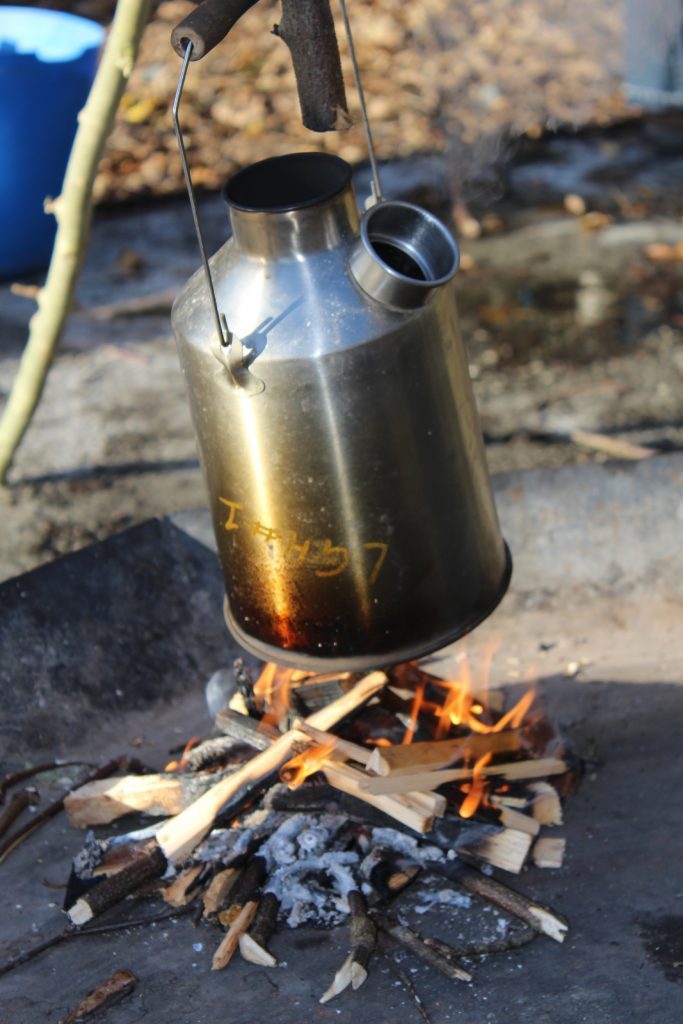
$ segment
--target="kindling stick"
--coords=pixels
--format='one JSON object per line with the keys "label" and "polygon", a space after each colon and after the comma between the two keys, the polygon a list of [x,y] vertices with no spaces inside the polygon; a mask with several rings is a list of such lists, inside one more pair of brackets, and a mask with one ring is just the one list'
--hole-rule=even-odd
{"label": "kindling stick", "polygon": [[[226,804],[244,787],[245,792],[255,789],[293,755],[297,744],[311,742],[305,734],[295,728],[285,733],[235,772],[218,783],[187,808],[164,825],[157,834],[157,841],[166,858],[173,863],[182,863],[211,829],[216,818]],[[360,681],[355,687],[324,708],[307,718],[305,723],[317,729],[328,730],[375,695],[387,682],[387,676],[382,672],[373,672]]]}

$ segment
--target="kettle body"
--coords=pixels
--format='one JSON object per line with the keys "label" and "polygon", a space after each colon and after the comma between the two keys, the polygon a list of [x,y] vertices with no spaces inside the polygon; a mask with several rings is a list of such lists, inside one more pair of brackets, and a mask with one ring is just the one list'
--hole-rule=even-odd
{"label": "kettle body", "polygon": [[411,204],[382,202],[359,218],[347,163],[328,154],[305,153],[263,161],[237,173],[225,188],[234,235],[210,261],[218,308],[226,315],[231,334],[229,345],[218,345],[204,275],[198,271],[175,301],[172,319],[197,436],[226,591],[226,617],[232,633],[243,646],[260,657],[303,668],[363,670],[423,656],[466,633],[491,612],[507,589],[512,566],[500,533],[450,280],[458,265],[455,244],[437,220]]}

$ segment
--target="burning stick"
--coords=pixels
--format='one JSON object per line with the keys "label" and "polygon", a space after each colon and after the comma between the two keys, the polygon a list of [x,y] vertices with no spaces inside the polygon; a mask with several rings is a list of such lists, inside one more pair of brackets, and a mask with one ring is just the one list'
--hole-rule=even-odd
{"label": "burning stick", "polygon": [[452,739],[429,741],[375,748],[366,767],[381,776],[397,776],[442,768],[467,757],[477,759],[487,753],[494,754],[516,752],[520,747],[520,735],[518,730],[509,730],[497,733],[478,734]]}
{"label": "burning stick", "polygon": [[379,912],[373,912],[373,916],[380,929],[408,950],[452,980],[471,981],[472,977],[464,968],[451,960],[447,959],[430,947],[420,935]]}
{"label": "burning stick", "polygon": [[[397,794],[409,791],[433,790],[446,783],[457,781],[471,780],[473,776],[473,768],[460,768],[417,773],[401,776],[367,777],[362,785],[363,789],[374,794]],[[499,776],[507,780],[529,779],[545,776],[563,774],[569,769],[565,760],[549,757],[537,759],[486,765],[481,768],[481,774],[485,776]]]}
{"label": "burning stick", "polygon": [[[277,771],[294,752],[296,742],[307,741],[306,735],[294,729],[282,735],[265,750],[258,754],[230,776],[222,780],[182,812],[161,828],[157,836],[160,847],[166,857],[174,863],[182,863],[211,828],[218,815],[238,795],[243,806],[273,772]],[[312,715],[306,722],[316,728],[328,729],[366,702],[386,684],[387,676],[381,672],[374,672],[363,679],[351,690],[336,701]]]}
{"label": "burning stick", "polygon": [[275,926],[280,903],[274,893],[266,892],[261,899],[249,931],[241,935],[239,939],[239,947],[242,957],[249,962],[262,966],[272,967],[277,965],[277,960],[266,948]]}
{"label": "burning stick", "polygon": [[347,899],[351,915],[350,938],[350,953],[336,974],[331,985],[319,1000],[322,1005],[346,989],[350,984],[355,991],[367,980],[367,966],[376,944],[376,927],[367,915],[364,898],[358,890],[352,890],[347,893]]}
{"label": "burning stick", "polygon": [[265,723],[230,709],[226,708],[218,712],[215,719],[215,725],[223,734],[236,742],[244,743],[258,750],[265,750],[281,735],[277,730]]}

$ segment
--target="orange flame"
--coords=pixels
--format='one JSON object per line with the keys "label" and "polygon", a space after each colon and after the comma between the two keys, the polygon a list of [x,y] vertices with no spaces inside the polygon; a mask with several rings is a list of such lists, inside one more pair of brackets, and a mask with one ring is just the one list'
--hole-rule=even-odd
{"label": "orange flame", "polygon": [[323,744],[314,744],[292,758],[280,768],[280,779],[288,784],[290,789],[294,789],[301,785],[305,779],[319,770],[325,763],[334,749],[334,743],[327,743]]}
{"label": "orange flame", "polygon": [[473,775],[471,783],[465,784],[460,789],[467,794],[459,809],[459,815],[464,818],[470,818],[476,811],[485,794],[488,783],[483,772],[484,767],[492,760],[492,752],[487,752],[480,758],[476,762],[473,769]]}
{"label": "orange flame", "polygon": [[277,726],[289,709],[290,705],[290,691],[292,682],[300,680],[302,676],[300,670],[286,669],[279,666],[275,663],[271,662],[265,665],[258,679],[254,685],[254,698],[263,711],[261,722],[263,726]]}
{"label": "orange flame", "polygon": [[169,772],[180,771],[185,768],[188,754],[193,748],[202,742],[201,737],[194,736],[186,744],[183,750],[180,760],[172,760],[165,766],[164,771]]}
{"label": "orange flame", "polygon": [[417,687],[414,699],[411,708],[410,719],[402,740],[402,744],[409,744],[412,742],[416,729],[418,717],[424,701],[424,695],[426,683],[422,681]]}

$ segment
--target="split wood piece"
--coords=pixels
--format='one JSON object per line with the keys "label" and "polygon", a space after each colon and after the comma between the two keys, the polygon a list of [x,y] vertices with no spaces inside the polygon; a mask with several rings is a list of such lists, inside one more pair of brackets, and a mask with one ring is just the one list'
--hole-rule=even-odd
{"label": "split wood piece", "polygon": [[281,734],[273,727],[231,709],[225,708],[217,713],[215,720],[216,727],[220,732],[236,741],[244,743],[258,750],[266,750]]}
{"label": "split wood piece", "polygon": [[407,798],[413,794],[404,794],[397,796],[376,795],[365,791],[361,786],[366,776],[360,771],[347,764],[332,762],[326,762],[322,769],[328,783],[338,789],[365,802],[417,832],[424,833],[431,831],[434,821],[434,814],[410,803]]}
{"label": "split wood piece", "polygon": [[311,726],[306,721],[298,719],[294,723],[294,728],[299,729],[320,746],[332,746],[332,753],[336,753],[344,760],[353,760],[367,767],[373,753],[367,748],[348,740],[341,738],[330,732],[321,730]]}
{"label": "split wood piece", "polygon": [[38,802],[39,796],[37,789],[32,787],[28,787],[23,790],[13,795],[7,807],[0,817],[0,838],[6,833],[19,815],[30,806],[34,806]]}
{"label": "split wood piece", "polygon": [[231,889],[235,883],[239,874],[239,868],[226,868],[215,875],[203,895],[203,917],[208,918],[214,915],[224,906]]}
{"label": "split wood piece", "polygon": [[257,898],[260,888],[265,880],[267,873],[267,866],[265,858],[257,855],[251,860],[241,872],[229,892],[229,898],[224,909],[218,913],[218,918],[223,927],[228,927],[241,913],[245,905]]}
{"label": "split wood piece", "polygon": [[435,872],[449,878],[466,891],[494,904],[532,927],[538,932],[546,935],[558,942],[563,942],[568,930],[568,925],[565,919],[551,909],[530,899],[524,895],[464,864],[452,864],[444,862],[434,862],[431,867]]}
{"label": "split wood piece", "polygon": [[[211,828],[218,814],[228,805],[235,812],[232,801],[239,792],[242,807],[270,775],[278,770],[292,755],[297,743],[309,741],[305,734],[293,728],[273,742],[270,747],[256,755],[227,778],[223,779],[182,812],[163,826],[157,834],[157,840],[165,856],[174,863],[183,863]],[[386,683],[388,677],[382,672],[374,672],[362,679],[355,687],[331,704],[310,716],[306,723],[317,728],[328,730],[379,692]]]}
{"label": "split wood piece", "polygon": [[162,875],[167,867],[166,859],[158,846],[152,845],[145,857],[140,858],[119,872],[106,878],[87,892],[67,912],[72,924],[78,926],[85,924],[94,917],[119,902],[146,882]]}
{"label": "split wood piece", "polygon": [[436,817],[441,817],[445,814],[448,802],[446,795],[430,792],[416,792],[406,793],[402,794],[402,799],[412,806],[432,814]]}
{"label": "split wood piece", "polygon": [[532,852],[532,858],[536,866],[543,868],[560,868],[563,863],[566,846],[566,840],[562,838],[544,838],[538,839],[534,845]]}
{"label": "split wood piece", "polygon": [[527,833],[533,837],[537,836],[541,827],[540,822],[533,817],[518,810],[507,806],[500,806],[498,809],[498,816],[501,824],[507,828]]}
{"label": "split wood piece", "polygon": [[561,825],[563,821],[563,816],[561,800],[557,790],[549,783],[542,781],[528,783],[527,788],[531,795],[532,800],[531,811],[533,817],[542,825]]}
{"label": "split wood piece", "polygon": [[[423,772],[417,772],[409,775],[377,777],[366,776],[361,787],[372,794],[397,794],[409,791],[433,790],[446,783],[471,780],[473,773],[472,768],[462,768]],[[568,767],[565,760],[549,757],[536,759],[486,765],[480,769],[479,774],[488,777],[501,777],[506,780],[528,779],[565,773]]]}
{"label": "split wood piece", "polygon": [[[0,845],[0,864],[7,858],[12,851],[46,822],[50,820],[63,810],[65,800],[68,794],[64,795],[49,805],[41,812],[33,816],[32,820],[25,825],[12,835],[8,836]],[[123,768],[127,763],[127,758],[121,757],[112,760],[91,774],[79,783],[77,788],[89,782],[104,778]]]}
{"label": "split wood piece", "polygon": [[272,967],[277,966],[277,959],[268,951],[267,946],[276,924],[279,907],[279,901],[273,892],[266,892],[261,899],[249,931],[242,934],[239,940],[240,955],[247,961],[261,966]]}
{"label": "split wood piece", "polygon": [[[373,754],[368,748],[341,738],[330,732],[316,729],[299,720],[293,724],[299,728],[318,744],[333,747],[328,756],[330,760],[352,760],[364,765],[368,765]],[[405,803],[435,816],[442,816],[445,812],[447,804],[447,798],[439,794],[425,793],[416,793],[405,794]]]}
{"label": "split wood piece", "polygon": [[386,887],[393,896],[397,895],[413,882],[421,870],[421,865],[406,865],[404,868],[398,869],[389,876],[386,881]]}
{"label": "split wood piece", "polygon": [[257,901],[251,901],[244,905],[240,912],[230,926],[226,934],[217,948],[212,959],[212,970],[219,970],[225,968],[232,958],[238,946],[240,938],[248,929],[255,915],[258,906]]}
{"label": "split wood piece", "polygon": [[350,984],[355,991],[364,983],[368,975],[367,967],[376,945],[377,930],[375,924],[368,916],[364,898],[358,890],[352,890],[346,895],[351,916],[350,931],[350,952],[341,967],[336,973],[331,985],[319,1000],[321,1004],[326,1003],[346,989]]}
{"label": "split wood piece", "polygon": [[506,828],[491,834],[474,834],[470,836],[466,835],[463,841],[457,843],[456,850],[458,854],[474,858],[511,873],[518,874],[526,862],[533,839],[529,833],[510,828]]}
{"label": "split wood piece", "polygon": [[86,996],[75,1010],[62,1020],[59,1024],[75,1024],[99,1009],[117,1002],[132,992],[139,979],[128,969],[122,969],[116,971],[112,976]]}
{"label": "split wood piece", "polygon": [[422,937],[411,929],[378,912],[373,912],[373,917],[382,931],[415,955],[450,979],[468,982],[472,980],[472,976],[461,965],[447,959],[428,945]]}
{"label": "split wood piece", "polygon": [[502,794],[498,793],[490,793],[487,798],[493,806],[500,807],[507,807],[518,810],[524,810],[529,808],[531,802],[530,797],[522,797],[511,795],[507,793]]}
{"label": "split wood piece", "polygon": [[152,816],[162,817],[178,814],[216,783],[216,774],[208,773],[203,775],[177,774],[133,775],[106,779],[90,782],[74,790],[65,798],[64,804],[71,825],[78,827],[106,824],[132,812],[142,812]]}
{"label": "split wood piece", "polygon": [[192,900],[194,895],[193,891],[194,885],[198,877],[204,869],[205,865],[200,864],[191,867],[182,872],[175,880],[162,891],[162,897],[168,904],[174,907],[181,907],[186,905]]}
{"label": "split wood piece", "polygon": [[520,730],[504,730],[498,733],[478,734],[451,739],[410,743],[388,747],[376,747],[369,760],[368,769],[382,776],[398,776],[426,770],[442,768],[466,757],[477,760],[487,753],[497,754],[515,752],[520,749]]}

